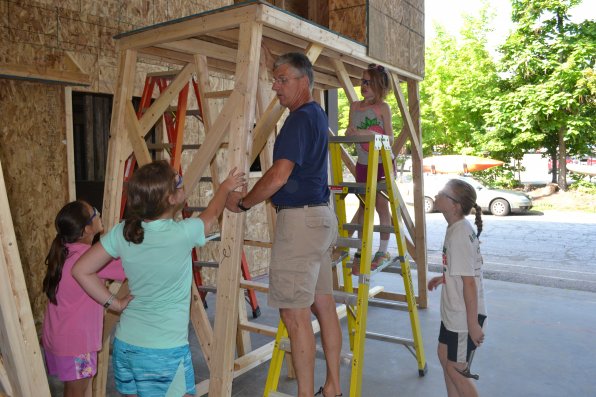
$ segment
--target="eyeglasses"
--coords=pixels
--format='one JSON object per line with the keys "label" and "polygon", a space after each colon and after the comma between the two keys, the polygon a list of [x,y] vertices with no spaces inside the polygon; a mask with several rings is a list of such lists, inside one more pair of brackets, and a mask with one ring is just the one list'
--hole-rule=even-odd
{"label": "eyeglasses", "polygon": [[99,211],[94,207],[92,207],[93,211],[93,213],[88,220],[86,224],[86,225],[90,225],[93,221],[95,217],[99,214]]}
{"label": "eyeglasses", "polygon": [[369,79],[361,79],[361,85],[364,86],[370,86],[370,84],[371,80]]}
{"label": "eyeglasses", "polygon": [[175,189],[179,189],[183,188],[183,179],[182,175],[178,174],[176,174],[176,178]]}
{"label": "eyeglasses", "polygon": [[285,85],[289,80],[294,79],[299,79],[303,77],[304,76],[296,77],[285,77],[283,76],[278,78],[274,78],[271,80],[271,84],[274,85],[277,83],[281,85]]}
{"label": "eyeglasses", "polygon": [[385,68],[381,65],[379,65],[372,63],[368,65],[368,69],[376,70],[380,72],[384,72],[385,70]]}
{"label": "eyeglasses", "polygon": [[456,203],[459,203],[459,200],[456,199],[450,195],[445,192],[445,191],[442,190],[437,193],[437,196],[442,195],[450,199]]}

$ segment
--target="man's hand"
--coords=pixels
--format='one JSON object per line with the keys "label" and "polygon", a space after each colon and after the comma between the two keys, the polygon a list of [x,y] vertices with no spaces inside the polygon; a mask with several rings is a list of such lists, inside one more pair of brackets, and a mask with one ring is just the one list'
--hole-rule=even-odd
{"label": "man's hand", "polygon": [[439,285],[443,283],[443,277],[441,276],[435,276],[437,277],[433,277],[428,283],[428,287],[429,291],[431,291],[438,287]]}
{"label": "man's hand", "polygon": [[233,191],[228,194],[226,201],[226,207],[229,211],[237,213],[239,213],[243,211],[238,207],[238,203],[243,196],[243,193],[238,191]]}
{"label": "man's hand", "polygon": [[476,346],[480,346],[483,343],[484,339],[484,333],[482,329],[478,323],[474,321],[474,324],[468,325],[468,329],[469,335],[471,339]]}

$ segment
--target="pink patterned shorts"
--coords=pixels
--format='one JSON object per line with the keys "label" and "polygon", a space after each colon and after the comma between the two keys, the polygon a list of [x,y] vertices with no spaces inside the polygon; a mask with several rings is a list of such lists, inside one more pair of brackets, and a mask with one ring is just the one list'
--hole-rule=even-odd
{"label": "pink patterned shorts", "polygon": [[60,380],[64,382],[87,378],[91,378],[97,373],[97,352],[91,352],[82,354],[75,356],[58,356],[46,350],[45,352],[46,364],[50,375],[55,376]]}

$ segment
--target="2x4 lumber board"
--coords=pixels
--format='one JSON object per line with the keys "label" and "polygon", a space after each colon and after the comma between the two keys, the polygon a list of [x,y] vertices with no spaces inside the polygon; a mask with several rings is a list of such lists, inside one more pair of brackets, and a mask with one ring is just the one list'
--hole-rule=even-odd
{"label": "2x4 lumber board", "polygon": [[163,114],[185,85],[189,84],[192,74],[195,68],[194,62],[188,64],[181,70],[173,81],[169,84],[167,88],[152,104],[143,115],[139,121],[143,137],[155,124]]}
{"label": "2x4 lumber board", "polygon": [[[317,43],[324,46],[332,45],[334,51],[353,56],[362,59],[367,58],[366,51],[366,47],[360,45],[337,34],[295,17],[290,14],[268,6],[262,6],[262,20],[265,25],[273,28],[278,31],[286,33],[306,40],[311,43]],[[267,30],[266,37],[273,37],[276,33],[272,30]]]}
{"label": "2x4 lumber board", "polygon": [[124,163],[130,152],[127,148],[131,147],[126,135],[126,128],[125,124],[126,112],[126,106],[132,99],[137,53],[133,49],[120,53],[118,77],[115,86],[117,88],[114,96],[112,117],[110,127],[111,132],[108,144],[108,151],[105,182],[104,189],[104,201],[102,214],[104,223],[108,229],[116,225],[120,219],[120,206],[121,202],[124,172]]}
{"label": "2x4 lumber board", "polygon": [[404,121],[404,125],[407,126],[408,136],[412,143],[413,149],[420,153],[422,152],[421,146],[411,117],[409,108],[402,90],[400,85],[399,78],[395,73],[391,73],[391,76],[393,84],[393,91],[395,96],[397,100],[397,103]]}
{"label": "2x4 lumber board", "polygon": [[20,258],[10,210],[2,167],[0,162],[0,293],[0,346],[2,346],[2,356],[7,372],[7,376],[15,394],[19,396],[50,396],[49,386],[38,341]]}
{"label": "2x4 lumber board", "polygon": [[152,159],[146,144],[143,131],[138,119],[134,108],[131,101],[126,104],[126,115],[125,115],[129,140],[133,148],[134,155],[139,166],[142,166],[151,162]]}
{"label": "2x4 lumber board", "polygon": [[[414,199],[416,204],[414,210],[415,222],[418,226],[413,237],[416,249],[416,259],[418,278],[419,304],[422,309],[428,307],[428,292],[426,287],[426,283],[428,266],[427,260],[426,237],[423,184],[422,182],[423,174],[422,166],[423,158],[422,149],[420,146],[417,151],[413,151],[412,156],[412,171],[414,182]],[[422,138],[421,130],[419,85],[417,81],[413,80],[407,80],[408,98],[410,112],[414,129],[413,133],[421,142]]]}
{"label": "2x4 lumber board", "polygon": [[[226,397],[231,396],[233,375],[234,355],[233,342],[236,338],[238,315],[238,308],[240,269],[237,264],[241,262],[242,244],[246,214],[238,214],[227,211],[224,213],[222,238],[220,244],[222,251],[220,268],[217,275],[217,298],[214,332],[219,337],[214,340],[213,356],[209,388],[209,396]],[[235,92],[240,93],[242,99],[232,117],[229,134],[230,148],[228,159],[230,166],[235,166],[247,173],[250,165],[248,158],[251,151],[251,143],[249,132],[254,122],[262,29],[262,23],[247,22],[240,25],[240,39],[238,53]]]}
{"label": "2x4 lumber board", "polygon": [[75,181],[76,177],[75,168],[74,140],[73,121],[72,96],[72,87],[65,87],[64,91],[65,107],[65,122],[66,140],[67,162],[68,187],[69,201],[73,201],[76,200],[76,188]]}
{"label": "2x4 lumber board", "polygon": [[187,17],[177,20],[169,21],[153,27],[144,28],[131,32],[119,35],[115,37],[118,41],[118,48],[121,50],[146,47],[181,40],[215,31],[223,30],[238,26],[243,23],[257,20],[258,5],[249,5],[241,7],[229,8],[225,10]]}
{"label": "2x4 lumber board", "polygon": [[237,49],[197,39],[192,38],[189,39],[157,45],[158,48],[163,48],[169,50],[191,54],[199,54],[204,55],[210,58],[231,62],[235,62]]}
{"label": "2x4 lumber board", "polygon": [[[10,396],[14,394],[12,387],[10,383],[10,380],[2,359],[2,357],[0,354],[0,389],[7,393]],[[0,392],[0,396],[4,397],[4,396],[0,390]]]}
{"label": "2x4 lumber board", "polygon": [[190,317],[191,323],[196,334],[205,360],[209,369],[211,370],[212,353],[213,343],[213,330],[207,314],[205,310],[203,302],[196,285],[193,281],[192,283],[191,296],[191,308]]}
{"label": "2x4 lumber board", "polygon": [[339,81],[347,96],[351,104],[352,103],[358,101],[358,96],[343,62],[338,59],[331,59],[333,64]]}
{"label": "2x4 lumber board", "polygon": [[[269,136],[286,109],[280,105],[278,99],[273,97],[266,111],[258,121],[253,133],[253,141],[252,154],[250,158],[251,165],[262,150]],[[323,48],[323,46],[316,43],[311,43],[305,53],[306,56],[314,66]]]}
{"label": "2x4 lumber board", "polygon": [[15,64],[0,64],[0,77],[21,79],[52,83],[82,86],[89,86],[91,83],[91,79],[89,75],[82,72],[60,70],[52,69],[37,65]]}

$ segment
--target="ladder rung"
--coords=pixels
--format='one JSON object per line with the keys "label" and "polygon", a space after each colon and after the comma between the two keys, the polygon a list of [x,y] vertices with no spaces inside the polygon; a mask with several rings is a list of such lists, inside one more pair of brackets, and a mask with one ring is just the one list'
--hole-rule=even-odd
{"label": "ladder rung", "polygon": [[338,247],[353,248],[357,248],[357,249],[362,247],[362,240],[357,238],[345,237],[338,237],[337,239],[336,246]]}
{"label": "ladder rung", "polygon": [[[350,182],[345,182],[335,185],[331,185],[329,186],[331,193],[342,193],[365,194],[367,188],[366,183]],[[379,181],[377,184],[377,191],[386,191],[387,189],[385,181]]]}
{"label": "ladder rung", "polygon": [[[353,306],[357,305],[357,294],[353,293],[350,293],[342,291],[337,291],[333,291],[333,296],[336,303],[345,304]],[[369,298],[372,298],[378,294],[384,291],[384,286],[376,286],[369,289]]]}
{"label": "ladder rung", "polygon": [[253,289],[253,290],[261,292],[266,293],[268,292],[269,288],[268,284],[263,283],[254,281],[252,280],[241,280],[240,283],[240,287],[246,289]]}
{"label": "ladder rung", "polygon": [[388,335],[372,332],[368,332],[367,330],[366,334],[366,338],[398,344],[407,346],[414,347],[414,340],[390,335]]}
{"label": "ladder rung", "polygon": [[369,303],[368,301],[369,306],[384,308],[396,310],[407,311],[409,310],[408,307],[407,303],[399,302],[397,302],[386,300],[374,298],[375,299],[369,299]]}
{"label": "ladder rung", "polygon": [[368,135],[364,135],[346,136],[329,136],[328,141],[330,143],[365,143],[374,141],[375,137],[375,134]]}
{"label": "ladder rung", "polygon": [[[390,226],[382,225],[375,225],[373,229],[374,232],[391,233],[395,233],[395,231],[394,227]],[[363,227],[361,224],[351,224],[347,223],[343,225],[343,229],[349,231],[362,231]]]}
{"label": "ladder rung", "polygon": [[[291,353],[291,349],[290,340],[286,337],[281,338],[279,345],[279,349],[287,353]],[[342,351],[340,354],[340,358],[342,363],[349,365],[352,359],[352,353],[346,353]],[[315,352],[317,358],[324,359],[324,353],[318,344]]]}
{"label": "ladder rung", "polygon": [[[186,112],[186,116],[201,116],[200,111],[197,109],[187,109]],[[176,113],[178,109],[176,106],[169,106],[166,110],[166,112]]]}
{"label": "ladder rung", "polygon": [[216,292],[216,287],[211,286],[207,286],[201,285],[196,288],[200,291],[202,291],[214,293]]}
{"label": "ladder rung", "polygon": [[218,262],[208,261],[193,261],[193,266],[198,267],[219,268],[219,264]]}
{"label": "ladder rung", "polygon": [[[173,146],[173,144],[167,143],[148,143],[146,147],[150,150],[158,150],[171,149]],[[200,145],[196,144],[183,144],[182,147],[185,150],[195,150],[199,149]]]}
{"label": "ladder rung", "polygon": [[169,71],[150,72],[146,74],[146,77],[154,77],[169,78],[173,78],[177,76],[181,70],[167,70]]}

